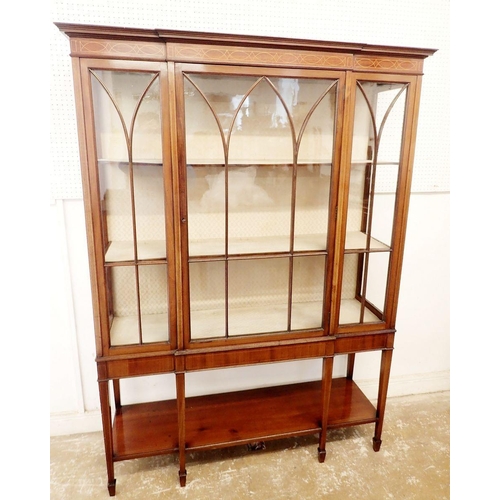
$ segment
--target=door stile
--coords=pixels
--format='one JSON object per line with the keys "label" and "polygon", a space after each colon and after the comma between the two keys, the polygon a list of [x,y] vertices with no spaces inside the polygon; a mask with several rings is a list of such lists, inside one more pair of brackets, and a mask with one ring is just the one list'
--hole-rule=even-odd
{"label": "door stile", "polygon": [[174,192],[175,228],[177,257],[176,264],[176,275],[179,286],[177,314],[178,349],[185,349],[190,341],[190,305],[188,243],[188,224],[186,162],[185,119],[183,92],[183,76],[181,66],[168,61],[170,89],[170,118],[172,126],[172,157]]}
{"label": "door stile", "polygon": [[[339,161],[340,165],[338,180],[336,214],[336,221],[346,221],[347,217],[350,175],[351,155],[353,136],[356,83],[356,79],[354,75],[351,71],[347,71],[346,75],[344,104]],[[332,312],[330,320],[330,332],[334,334],[338,332],[342,285],[342,278],[344,259],[344,249],[346,233],[346,223],[335,224],[335,245],[333,258],[334,264],[333,274],[332,307]]]}
{"label": "door stile", "polygon": [[341,159],[344,123],[343,119],[346,94],[346,83],[345,75],[343,74],[338,76],[337,85],[337,97],[336,102],[337,106],[336,115],[334,147],[332,153],[332,173],[330,185],[330,200],[328,222],[329,220],[327,239],[327,259],[325,273],[325,281],[323,321],[325,335],[331,335],[333,331],[332,322],[334,315],[331,314],[331,306],[335,289],[334,272],[337,260],[335,256],[337,224],[338,219],[337,212],[340,189]]}
{"label": "door stile", "polygon": [[166,247],[168,280],[169,320],[169,342],[172,350],[177,349],[178,337],[177,326],[179,322],[179,315],[177,309],[178,298],[177,275],[177,265],[176,258],[178,254],[176,245],[178,240],[176,233],[176,204],[174,200],[175,187],[174,182],[174,167],[177,151],[175,147],[175,121],[171,121],[171,106],[175,109],[174,96],[174,83],[170,76],[168,63],[160,70],[160,89],[162,117],[162,145],[165,212],[165,229],[167,248]]}

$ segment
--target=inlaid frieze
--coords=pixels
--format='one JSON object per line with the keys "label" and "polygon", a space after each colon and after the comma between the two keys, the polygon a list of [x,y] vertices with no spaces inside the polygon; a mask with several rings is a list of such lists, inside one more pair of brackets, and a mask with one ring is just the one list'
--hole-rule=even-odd
{"label": "inlaid frieze", "polygon": [[71,39],[71,56],[100,58],[109,57],[123,59],[121,58],[140,60],[149,60],[162,61],[166,59],[165,43],[156,43],[137,41],[128,41],[82,38],[80,39]]}
{"label": "inlaid frieze", "polygon": [[332,68],[344,69],[352,67],[352,55],[348,54],[314,51],[287,50],[262,48],[223,47],[192,44],[167,44],[168,60],[187,62],[199,62],[222,63],[282,66],[297,66],[313,68]]}
{"label": "inlaid frieze", "polygon": [[423,61],[419,59],[398,58],[383,56],[359,55],[354,55],[354,70],[360,70],[387,71],[389,72],[418,74],[422,73]]}

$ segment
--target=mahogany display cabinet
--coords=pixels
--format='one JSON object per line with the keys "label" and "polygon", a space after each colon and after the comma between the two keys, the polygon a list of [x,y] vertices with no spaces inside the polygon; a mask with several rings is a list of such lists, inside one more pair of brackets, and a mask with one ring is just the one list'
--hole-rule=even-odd
{"label": "mahogany display cabinet", "polygon": [[[109,493],[115,495],[115,461],[171,453],[178,454],[180,485],[186,484],[186,452],[318,433],[318,458],[323,463],[328,428],[374,423],[373,449],[380,447],[393,347],[423,63],[435,50],[294,39],[80,25],[56,23],[69,38],[74,78],[94,315],[98,376]],[[315,381],[228,392],[186,398],[187,372],[316,358],[323,361],[322,375]],[[119,383],[123,378],[175,373],[175,399],[122,405]],[[374,407],[353,379],[355,354],[379,350],[381,358],[378,399]],[[345,377],[333,377],[333,362],[337,355],[348,355]]]}

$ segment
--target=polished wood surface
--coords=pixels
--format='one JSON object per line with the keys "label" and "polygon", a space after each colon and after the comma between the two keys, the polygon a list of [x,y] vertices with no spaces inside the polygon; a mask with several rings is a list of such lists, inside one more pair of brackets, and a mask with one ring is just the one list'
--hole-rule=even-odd
{"label": "polished wood surface", "polygon": [[126,405],[117,409],[114,420],[113,431],[113,439],[115,460],[122,460],[170,453],[178,450],[177,417],[177,406],[175,400]]}
{"label": "polished wood surface", "polygon": [[[322,429],[320,412],[322,395],[322,381],[312,382],[186,398],[185,403],[185,450],[190,451],[219,448],[287,437],[314,434]],[[116,412],[113,428],[115,461],[174,452],[179,450],[177,430],[177,400],[170,400],[121,406]],[[365,424],[377,421],[375,409],[353,380],[345,378],[334,378],[330,385],[331,394],[327,414],[327,428]]]}
{"label": "polished wood surface", "polygon": [[[396,320],[424,59],[436,51],[427,49],[297,39],[55,23],[70,39],[82,174],[95,331],[96,355],[109,495],[116,494],[115,461],[171,453],[178,454],[180,486],[187,484],[186,452],[245,444],[256,447],[260,441],[318,433],[318,460],[326,460],[327,429],[375,423],[373,450],[380,449],[396,326]],[[258,233],[240,239],[229,251],[229,168],[249,166],[241,159],[230,165],[229,140],[217,112],[221,101],[211,89],[206,97],[191,76],[200,75],[222,83],[246,76],[255,80],[238,98],[237,112],[242,110],[244,101],[262,81],[291,123],[293,155],[276,165],[291,172],[288,236],[275,231],[265,242]],[[366,83],[382,92],[395,85],[405,97],[397,172],[391,242],[380,242],[372,233],[372,226],[378,141],[365,147],[364,177],[359,190],[359,225],[350,229],[351,175],[357,164],[351,155],[358,133],[356,92]],[[238,263],[252,263],[274,258],[287,261],[284,326],[266,326],[265,312],[272,306],[261,301],[254,304],[244,333],[231,334],[229,326],[229,266]],[[186,372],[297,360],[322,359],[321,380],[186,398]],[[225,229],[222,250],[210,250],[202,238],[190,249],[188,191],[188,166],[198,170],[214,168],[223,173],[225,206],[220,215]],[[326,230],[320,245],[305,242],[301,248],[295,226],[300,171],[327,168],[328,201],[323,209]],[[103,141],[119,142],[112,127],[103,134],[98,134],[99,107],[95,85],[100,85],[111,98],[114,83],[126,75],[149,75],[150,86],[158,81],[158,97],[147,96],[147,89],[132,90],[124,109],[120,109],[121,90],[112,101],[126,135],[127,158],[98,157]],[[221,314],[225,326],[208,330],[207,338],[192,338],[191,266],[222,262],[222,311],[208,308],[206,316]],[[185,82],[198,89],[222,139],[223,160],[189,163],[186,109]],[[321,256],[323,282],[317,323],[292,328],[292,315],[295,259],[315,259]],[[334,116],[331,157],[320,161],[299,159],[299,148],[309,121],[327,93],[330,97],[328,116]],[[122,405],[120,378],[174,373],[176,396],[171,400]],[[293,102],[282,96],[274,81],[328,81],[323,93],[312,100],[302,125],[293,124]],[[378,351],[381,356],[377,405],[373,406],[354,381],[356,352]],[[146,137],[158,115],[161,146],[155,159],[135,158],[133,136],[141,105],[148,106],[156,99],[155,111],[143,114]],[[128,203],[132,236],[127,240],[112,224],[115,209],[105,201],[106,179],[122,179],[108,191]],[[377,303],[368,296],[369,282],[368,260],[379,255],[388,256],[387,274]],[[148,199],[152,185],[139,193],[141,172],[153,167],[163,198],[161,214],[153,212]],[[147,234],[139,239],[138,199],[146,206],[141,223],[158,216],[164,221],[163,240]],[[138,335],[113,343],[111,332],[115,318],[128,314],[125,329],[138,327]],[[167,293],[153,298],[157,276],[149,283],[141,273],[161,263]],[[149,341],[142,328],[151,319],[167,322],[168,337]],[[344,272],[353,257],[356,295],[344,298]],[[335,356],[347,355],[346,376],[332,379]],[[263,173],[270,166],[253,151],[252,166]],[[114,275],[126,268],[134,279],[114,282]],[[119,302],[128,296],[136,304],[133,315]],[[376,122],[372,97],[364,95],[372,116],[364,125]],[[166,306],[166,311],[153,311],[156,298]],[[348,321],[340,322],[341,312],[354,310]],[[126,117],[128,105],[134,109],[129,127]],[[279,134],[273,129],[274,149],[278,149]],[[205,300],[214,298],[214,280]],[[196,140],[203,141],[208,132],[202,129]],[[264,285],[252,297],[266,295]],[[196,123],[202,123],[202,112],[195,112]],[[238,118],[234,113],[229,133]],[[256,328],[257,319],[265,331]],[[119,191],[129,184],[128,193]]]}

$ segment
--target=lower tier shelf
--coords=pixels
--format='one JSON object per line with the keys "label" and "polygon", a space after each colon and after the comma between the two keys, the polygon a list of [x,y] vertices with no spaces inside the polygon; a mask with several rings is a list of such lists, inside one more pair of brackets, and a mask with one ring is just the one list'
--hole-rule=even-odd
{"label": "lower tier shelf", "polygon": [[[185,441],[187,450],[212,449],[254,442],[317,433],[321,428],[321,404],[322,400],[321,381],[187,398],[186,403]],[[114,460],[121,460],[175,452],[178,448],[177,404],[175,400],[164,401],[123,406],[116,411],[113,430]],[[354,381],[344,378],[334,378],[332,382],[328,422],[328,427],[342,427],[376,422],[376,410]]]}

